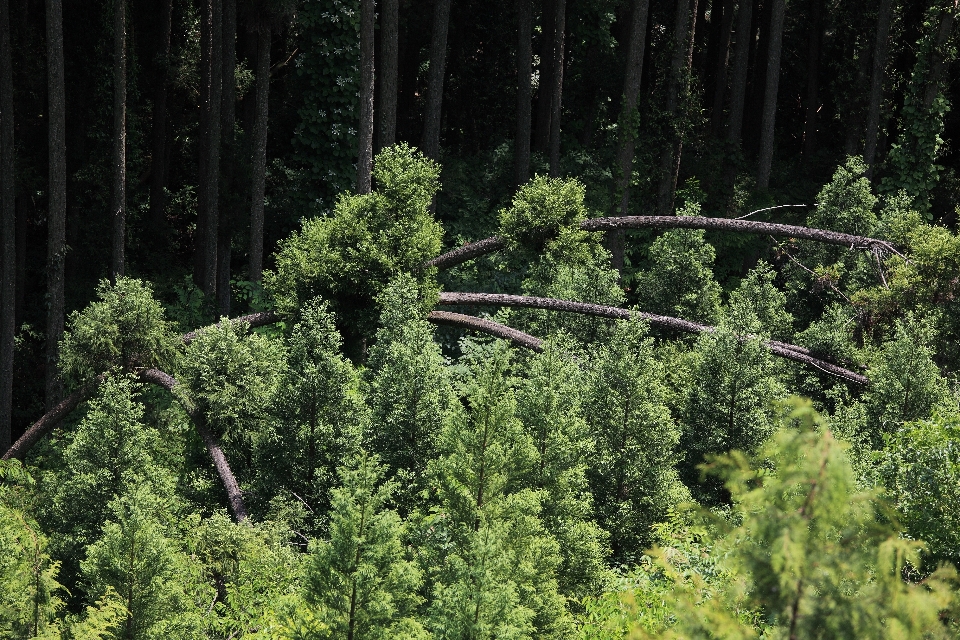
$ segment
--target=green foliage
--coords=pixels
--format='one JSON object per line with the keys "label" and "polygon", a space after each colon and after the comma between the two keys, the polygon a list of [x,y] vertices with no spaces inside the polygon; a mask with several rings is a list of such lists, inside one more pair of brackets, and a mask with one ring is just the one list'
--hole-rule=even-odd
{"label": "green foliage", "polygon": [[353,365],[340,354],[341,339],[327,305],[313,299],[301,310],[300,320],[292,329],[287,341],[286,361],[273,404],[273,428],[260,444],[260,466],[269,468],[270,472],[264,475],[276,484],[263,487],[263,491],[272,493],[281,488],[291,492],[309,505],[315,516],[323,515],[329,507],[326,488],[334,483],[337,468],[345,457],[355,452],[367,421],[367,414],[359,388],[359,380]]}
{"label": "green foliage", "polygon": [[164,316],[164,309],[153,297],[150,285],[131,278],[118,278],[115,286],[102,279],[97,289],[98,301],[93,302],[81,311],[71,313],[60,350],[60,368],[67,382],[78,386],[109,370],[130,371],[137,367],[164,367],[171,362],[178,340]]}
{"label": "green foliage", "polygon": [[653,356],[653,340],[647,335],[648,325],[635,319],[630,321],[617,321],[615,331],[608,343],[599,349],[590,372],[584,406],[585,417],[596,442],[589,475],[599,525],[610,533],[614,559],[628,564],[650,540],[650,527],[685,497],[685,490],[679,482],[674,467],[677,457],[675,451],[680,433],[665,404],[664,372]]}
{"label": "green foliage", "polygon": [[422,578],[414,562],[405,559],[401,540],[403,526],[398,514],[386,508],[396,484],[383,481],[384,470],[376,457],[362,452],[349,458],[347,464],[339,470],[341,486],[332,490],[332,507],[329,540],[313,542],[306,569],[304,598],[316,610],[315,616],[329,631],[329,637],[365,639],[380,638],[422,638],[428,636],[412,615],[419,602],[416,592]]}
{"label": "green foliage", "polygon": [[945,560],[955,564],[960,560],[960,455],[960,421],[954,416],[908,423],[886,438],[884,449],[879,455],[878,477],[901,518],[905,531],[911,538],[925,541],[929,555],[924,557],[924,566],[935,567],[938,562]]}
{"label": "green foliage", "polygon": [[844,165],[837,168],[830,182],[821,189],[816,198],[817,206],[808,217],[807,224],[811,227],[834,230],[857,235],[870,236],[878,224],[874,210],[878,199],[872,194],[870,180],[864,176],[867,168],[861,157],[849,156]]}
{"label": "green foliage", "polygon": [[727,531],[716,545],[731,578],[722,588],[711,593],[688,581],[684,566],[662,550],[655,555],[671,586],[666,600],[674,605],[668,628],[650,632],[639,625],[635,630],[637,637],[682,638],[756,638],[892,637],[911,638],[948,637],[940,615],[952,601],[947,580],[953,580],[954,570],[942,569],[921,584],[908,584],[900,577],[907,563],[916,563],[922,544],[902,538],[890,524],[881,524],[874,492],[859,490],[842,445],[829,432],[818,428],[819,419],[807,405],[795,404],[792,428],[780,429],[755,459],[738,451],[715,459],[711,467],[724,476],[741,523]]}
{"label": "green foliage", "polygon": [[500,234],[505,240],[509,249],[540,249],[546,242],[555,241],[565,231],[578,230],[580,223],[590,216],[584,204],[585,188],[578,180],[554,178],[538,175],[517,190],[510,207],[500,211]]}
{"label": "green foliage", "polygon": [[[711,324],[715,322],[719,314],[721,289],[714,277],[712,269],[716,254],[714,247],[706,242],[704,230],[672,230],[666,232],[654,241],[649,250],[650,268],[637,274],[634,288],[639,299],[641,310]],[[699,215],[699,205],[691,205],[677,215]]]}
{"label": "green foliage", "polygon": [[443,544],[435,572],[429,626],[435,636],[446,638],[553,637],[563,634],[568,622],[557,586],[556,571],[561,561],[557,542],[550,538],[539,519],[540,499],[536,492],[517,486],[534,461],[535,449],[515,414],[516,403],[508,370],[510,360],[502,342],[498,344],[489,360],[475,367],[466,388],[467,415],[447,423],[442,439],[444,454],[433,466],[439,485],[441,509],[425,519],[434,539]]}
{"label": "green foliage", "polygon": [[374,172],[377,188],[373,193],[364,195],[341,195],[336,203],[332,216],[304,220],[302,228],[283,241],[276,256],[276,270],[264,274],[265,287],[275,299],[278,311],[293,314],[307,301],[318,296],[330,302],[343,326],[356,330],[355,323],[370,334],[374,318],[369,315],[368,307],[386,284],[399,273],[418,273],[421,278],[429,275],[431,270],[420,270],[420,264],[439,254],[442,229],[433,219],[429,210],[432,199],[438,188],[439,166],[407,145],[399,145],[380,152],[375,159]]}
{"label": "green foliage", "polygon": [[370,449],[378,454],[399,486],[397,501],[404,512],[410,511],[419,499],[419,494],[425,487],[427,462],[437,455],[437,441],[454,399],[449,375],[432,328],[425,319],[426,313],[414,282],[409,276],[401,276],[387,287],[377,301],[382,309],[381,325],[367,363],[366,378],[368,384],[366,398],[371,411],[371,428],[367,437]]}
{"label": "green foliage", "polygon": [[793,316],[786,310],[786,295],[775,286],[777,274],[768,263],[761,261],[747,275],[738,288],[730,293],[729,305],[732,310],[748,309],[751,314],[756,317],[763,332],[779,339],[788,339],[792,333]]}

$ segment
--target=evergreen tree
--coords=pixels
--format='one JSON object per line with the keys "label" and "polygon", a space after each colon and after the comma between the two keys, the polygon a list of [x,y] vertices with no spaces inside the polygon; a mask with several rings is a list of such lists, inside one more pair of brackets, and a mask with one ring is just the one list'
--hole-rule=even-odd
{"label": "evergreen tree", "polygon": [[597,352],[591,372],[584,404],[584,415],[597,444],[588,473],[599,525],[610,533],[614,558],[622,563],[635,560],[650,541],[650,527],[664,517],[668,510],[683,499],[685,492],[674,469],[677,457],[675,450],[680,433],[665,404],[664,373],[653,355],[653,339],[647,336],[648,325],[637,319],[617,322],[613,338]]}
{"label": "evergreen tree", "polygon": [[416,593],[422,578],[414,563],[405,559],[401,541],[403,524],[396,512],[386,508],[396,484],[382,481],[384,472],[377,457],[361,451],[339,470],[341,486],[332,490],[329,540],[313,542],[306,568],[304,598],[315,611],[315,619],[328,629],[331,637],[358,640],[373,638],[423,638],[427,634],[412,614],[419,601]]}
{"label": "evergreen tree", "polygon": [[557,571],[557,580],[561,593],[576,602],[585,595],[598,593],[608,576],[605,566],[608,535],[593,520],[593,505],[586,474],[594,449],[594,443],[583,415],[582,400],[586,385],[585,376],[576,363],[568,341],[557,339],[546,343],[544,352],[533,359],[517,394],[517,415],[533,442],[536,454],[524,486],[541,492],[541,519],[546,530],[557,540],[562,561]]}
{"label": "evergreen tree", "polygon": [[368,438],[371,449],[379,455],[399,487],[397,499],[403,511],[410,512],[419,499],[419,493],[425,488],[427,463],[437,455],[436,444],[454,399],[448,373],[438,344],[434,339],[433,331],[425,319],[426,311],[418,293],[415,281],[410,276],[401,276],[388,286],[378,300],[382,309],[381,325],[367,363],[368,388],[366,398],[371,410],[371,426]]}
{"label": "evergreen tree", "polygon": [[433,466],[439,484],[440,510],[424,522],[433,528],[433,537],[441,546],[430,611],[430,628],[435,636],[446,638],[552,637],[563,634],[569,623],[557,588],[556,571],[561,561],[558,543],[548,535],[538,517],[540,510],[540,496],[532,490],[518,488],[519,480],[531,470],[535,455],[534,446],[515,416],[516,407],[509,370],[509,356],[504,344],[499,342],[490,359],[474,368],[466,390],[467,415],[447,423],[443,436],[444,455]]}

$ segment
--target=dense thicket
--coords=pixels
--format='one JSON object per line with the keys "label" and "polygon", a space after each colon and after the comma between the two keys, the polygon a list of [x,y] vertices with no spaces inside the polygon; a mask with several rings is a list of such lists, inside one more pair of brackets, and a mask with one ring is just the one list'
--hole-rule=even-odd
{"label": "dense thicket", "polygon": [[960,253],[956,94],[958,10],[956,2],[727,0],[466,1],[278,0],[66,1],[0,0],[0,450],[0,636],[15,638],[254,638],[959,637],[960,348]]}

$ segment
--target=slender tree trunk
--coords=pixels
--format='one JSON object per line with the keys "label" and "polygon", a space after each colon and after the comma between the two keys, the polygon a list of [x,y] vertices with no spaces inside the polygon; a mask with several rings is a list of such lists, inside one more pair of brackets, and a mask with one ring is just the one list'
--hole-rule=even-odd
{"label": "slender tree trunk", "polygon": [[860,124],[864,117],[861,97],[867,92],[866,88],[867,80],[870,70],[870,57],[854,41],[850,47],[850,54],[846,57],[850,58],[856,56],[860,60],[852,89],[848,91],[848,97],[845,108],[847,122],[844,149],[845,155],[854,155],[860,147],[860,136],[863,131]]}
{"label": "slender tree trunk", "polygon": [[806,98],[802,156],[804,163],[809,163],[816,150],[817,114],[819,110],[819,71],[821,47],[823,28],[822,24],[823,0],[810,0],[811,11],[810,16],[810,25],[811,31],[808,44],[807,79],[807,93]]}
{"label": "slender tree trunk", "polygon": [[11,446],[12,424],[11,426],[16,299],[16,206],[13,105],[12,52],[8,0],[0,0],[0,451],[4,452]]}
{"label": "slender tree trunk", "polygon": [[785,8],[785,0],[773,0],[770,28],[769,53],[767,63],[759,163],[757,178],[757,186],[762,189],[768,188],[772,166],[774,147],[774,135],[782,46],[782,42]]}
{"label": "slender tree trunk", "polygon": [[113,45],[114,49],[113,82],[114,93],[113,116],[113,160],[114,168],[111,212],[113,219],[111,277],[114,281],[125,274],[126,194],[126,0],[115,0]]}
{"label": "slender tree trunk", "polygon": [[947,69],[947,59],[942,50],[951,36],[957,11],[957,5],[955,1],[954,8],[941,10],[940,22],[930,62],[923,103],[924,109],[929,109],[942,89],[940,85]]}
{"label": "slender tree trunk", "polygon": [[554,46],[556,18],[556,0],[543,0],[542,16],[541,17],[542,29],[537,107],[537,119],[533,144],[534,150],[541,153],[547,152],[549,148],[551,127],[552,103],[552,93],[554,69]]}
{"label": "slender tree trunk", "polygon": [[691,23],[691,17],[696,15],[697,0],[677,0],[675,21],[674,42],[675,48],[668,82],[666,112],[670,130],[669,139],[661,155],[660,172],[660,181],[658,191],[658,209],[661,215],[669,215],[673,213],[673,205],[678,173],[680,155],[682,148],[682,140],[676,120],[681,92],[685,92],[688,82],[693,46],[694,33]]}
{"label": "slender tree trunk", "polygon": [[[722,133],[725,97],[727,92],[727,77],[732,30],[734,22],[734,0],[723,0],[721,21],[717,54],[715,60],[713,105],[711,115],[711,127],[714,137],[719,138]],[[719,1],[713,0],[715,4]]]}
{"label": "slender tree trunk", "polygon": [[236,195],[239,191],[234,183],[236,152],[235,126],[236,122],[236,61],[237,9],[236,0],[223,0],[222,36],[223,40],[221,124],[222,130],[221,177],[222,190],[220,200],[217,251],[217,285],[216,290],[218,316],[229,316],[231,304],[231,289],[230,285],[234,210],[240,203]]}
{"label": "slender tree trunk", "polygon": [[517,123],[515,147],[515,182],[518,186],[527,182],[529,178],[531,142],[532,82],[532,0],[517,0],[518,22],[518,41],[517,64],[518,83],[517,104]]}
{"label": "slender tree trunk", "polygon": [[195,244],[194,276],[197,284],[208,297],[215,299],[217,280],[218,209],[220,157],[222,82],[222,0],[206,0],[201,6],[201,95],[200,128],[200,178],[198,190],[198,220]]}
{"label": "slender tree trunk", "polygon": [[871,85],[865,133],[864,160],[868,167],[867,173],[868,177],[872,177],[874,164],[876,157],[879,122],[886,63],[889,46],[889,33],[892,20],[894,0],[881,0],[879,7],[875,46],[872,64]]}
{"label": "slender tree trunk", "polygon": [[380,47],[381,57],[379,66],[379,117],[378,148],[382,149],[393,145],[396,141],[397,108],[398,96],[399,32],[399,0],[383,0],[383,7],[381,13],[381,26]]}
{"label": "slender tree trunk", "polygon": [[[370,193],[372,186],[372,172],[374,117],[375,64],[374,59],[375,19],[375,0],[360,0],[361,10],[360,59],[361,72],[360,89],[359,154],[358,162],[357,191],[361,194]],[[444,34],[444,48],[446,38]],[[442,87],[442,76],[440,80]]]}
{"label": "slender tree trunk", "polygon": [[269,96],[271,32],[270,25],[264,22],[259,25],[257,44],[257,52],[255,78],[256,113],[253,131],[253,147],[249,267],[249,277],[252,282],[262,281],[262,267],[264,236],[264,205]]}
{"label": "slender tree trunk", "polygon": [[553,81],[551,103],[550,138],[550,175],[557,178],[560,173],[559,161],[560,153],[561,114],[565,51],[565,30],[566,0],[554,0],[556,9],[554,35]]}
{"label": "slender tree trunk", "polygon": [[16,201],[16,244],[15,257],[16,263],[15,270],[16,278],[15,285],[16,289],[15,306],[15,325],[19,326],[24,317],[26,278],[26,256],[28,217],[27,199],[21,195]]}
{"label": "slender tree trunk", "polygon": [[46,379],[45,403],[48,409],[55,407],[62,396],[62,382],[58,372],[59,342],[64,332],[64,280],[66,197],[65,91],[64,80],[62,14],[62,0],[46,0],[46,20],[48,79],[48,116],[49,138],[48,156],[49,168],[48,210],[47,285]]}
{"label": "slender tree trunk", "polygon": [[437,159],[439,151],[439,140],[447,42],[451,4],[451,0],[435,0],[435,8],[430,55],[429,76],[427,95],[427,107],[424,124],[423,139],[421,144],[422,150],[428,157]]}
{"label": "slender tree trunk", "polygon": [[752,18],[753,0],[740,0],[737,12],[736,39],[734,57],[734,66],[730,92],[730,110],[728,119],[727,138],[731,151],[737,149],[741,143],[744,109],[748,76]]}
{"label": "slender tree trunk", "polygon": [[160,12],[161,26],[161,44],[157,62],[158,72],[158,81],[154,96],[152,123],[152,150],[150,178],[149,226],[153,238],[164,237],[166,225],[165,214],[165,189],[167,185],[168,162],[167,153],[167,125],[168,119],[167,104],[171,47],[172,15],[173,0],[163,0]]}
{"label": "slender tree trunk", "polygon": [[[643,69],[649,8],[649,0],[634,0],[626,60],[621,113],[618,125],[619,142],[617,190],[620,199],[617,215],[624,216],[629,215],[630,183],[632,177],[636,138],[636,120],[639,115],[637,106]],[[618,230],[607,236],[612,255],[612,265],[618,272],[622,271],[624,259],[624,231]]]}

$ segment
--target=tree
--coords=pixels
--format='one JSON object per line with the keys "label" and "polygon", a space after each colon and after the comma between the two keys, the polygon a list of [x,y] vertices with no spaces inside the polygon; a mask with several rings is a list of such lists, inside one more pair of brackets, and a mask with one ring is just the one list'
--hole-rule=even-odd
{"label": "tree", "polygon": [[13,374],[16,299],[16,248],[15,172],[12,58],[8,0],[0,0],[0,184],[0,233],[3,239],[0,245],[0,450],[6,451],[11,443],[13,396]]}
{"label": "tree", "polygon": [[803,135],[803,146],[802,155],[805,162],[809,163],[817,149],[816,138],[818,113],[822,105],[819,104],[819,81],[821,50],[821,44],[823,33],[823,0],[811,0],[811,23],[808,44],[807,67],[807,84],[804,108],[805,113]]}
{"label": "tree", "polygon": [[269,98],[271,31],[269,22],[262,18],[254,22],[254,28],[257,34],[255,85],[256,110],[253,131],[253,144],[250,233],[249,254],[249,277],[252,282],[260,282],[262,278],[263,255],[264,205]]}
{"label": "tree", "polygon": [[757,186],[762,189],[768,188],[772,166],[774,147],[774,132],[778,92],[780,76],[780,64],[786,0],[773,0],[769,29],[770,36],[764,90],[759,163],[757,177]]}
{"label": "tree", "polygon": [[58,347],[64,328],[64,282],[66,195],[65,92],[64,88],[62,0],[46,0],[46,27],[49,130],[48,151],[49,177],[48,202],[47,282],[48,301],[46,339],[46,383],[45,404],[48,410],[59,402],[62,391],[62,384],[57,373]]}
{"label": "tree", "polygon": [[375,73],[374,50],[376,4],[375,0],[360,0],[361,16],[360,43],[360,63],[361,71],[360,92],[359,150],[357,188],[358,194],[368,194],[371,190],[373,154],[374,118],[374,99]]}
{"label": "tree", "polygon": [[113,31],[114,40],[113,45],[113,85],[114,93],[113,116],[113,190],[111,208],[113,219],[111,276],[114,280],[125,275],[126,213],[126,151],[127,53],[127,41],[126,0],[115,0]]}
{"label": "tree", "polygon": [[873,169],[876,160],[878,129],[880,121],[881,102],[883,94],[887,56],[889,45],[889,33],[893,15],[894,0],[881,0],[878,10],[878,17],[875,43],[872,63],[871,86],[869,99],[868,114],[866,122],[864,150],[864,159],[869,171],[868,177],[872,177]]}
{"label": "tree", "polygon": [[341,485],[331,491],[332,508],[329,540],[312,543],[306,571],[305,599],[316,611],[316,618],[329,629],[332,636],[356,640],[372,638],[423,638],[427,635],[413,614],[420,600],[416,593],[422,579],[415,563],[405,559],[401,539],[404,526],[396,512],[386,508],[396,484],[383,481],[384,472],[377,457],[361,452],[350,457],[339,471]]}
{"label": "tree", "polygon": [[200,53],[201,80],[199,152],[198,218],[194,246],[194,281],[208,298],[215,299],[217,283],[218,207],[220,171],[222,83],[222,27],[223,9],[222,0],[204,0],[200,7],[201,42]]}
{"label": "tree", "polygon": [[435,0],[430,52],[429,72],[427,94],[427,101],[421,145],[423,152],[427,157],[435,160],[439,158],[439,143],[441,120],[441,111],[444,81],[446,69],[447,38],[450,19],[451,0]]}
{"label": "tree", "polygon": [[549,152],[550,175],[557,178],[560,174],[560,154],[561,108],[565,58],[566,12],[566,0],[553,0],[554,14],[552,64],[552,73],[550,77],[550,143]]}
{"label": "tree", "polygon": [[[633,173],[633,162],[637,133],[637,104],[643,72],[643,63],[645,51],[649,0],[634,0],[632,7],[630,34],[626,57],[627,61],[624,78],[622,104],[618,127],[619,146],[618,165],[619,171],[617,189],[620,199],[617,215],[625,216],[629,214],[630,189]],[[623,254],[625,240],[623,231],[617,231],[610,235],[609,241],[612,255],[612,267],[618,271],[622,271],[624,258]]]}
{"label": "tree", "polygon": [[[734,66],[730,89],[730,103],[726,137],[728,153],[735,155],[740,152],[749,67],[749,60],[752,38],[751,26],[754,0],[738,0],[735,36]],[[734,163],[729,163],[724,173],[725,188],[732,191],[736,177],[736,169]]]}
{"label": "tree", "polygon": [[515,142],[515,183],[518,187],[529,180],[530,161],[532,98],[532,47],[533,13],[532,0],[517,0],[518,26],[517,70],[517,118]]}
{"label": "tree", "polygon": [[379,85],[378,94],[379,100],[377,152],[396,143],[399,58],[399,0],[384,0],[381,13],[380,62]]}
{"label": "tree", "polygon": [[155,88],[152,112],[152,137],[149,203],[149,227],[155,236],[164,237],[169,233],[165,217],[166,202],[165,191],[169,176],[170,153],[168,143],[168,128],[169,124],[168,99],[170,91],[171,48],[173,0],[165,0],[160,4],[161,44],[154,63],[158,73],[157,84]]}
{"label": "tree", "polygon": [[650,526],[664,517],[666,512],[681,501],[685,492],[674,469],[676,447],[681,433],[665,405],[664,372],[653,357],[653,340],[647,336],[648,327],[642,320],[618,321],[613,338],[600,350],[591,369],[584,406],[584,414],[595,439],[595,450],[588,473],[599,526],[610,532],[613,558],[625,563],[636,561],[636,555],[651,539]]}
{"label": "tree", "polygon": [[240,200],[236,196],[235,178],[237,143],[235,132],[236,110],[236,79],[237,57],[236,53],[237,19],[237,0],[222,0],[222,42],[223,52],[221,57],[222,101],[220,112],[221,122],[221,169],[218,208],[220,212],[217,231],[217,263],[216,308],[220,315],[229,316],[231,303],[231,269],[234,209],[239,206]]}

